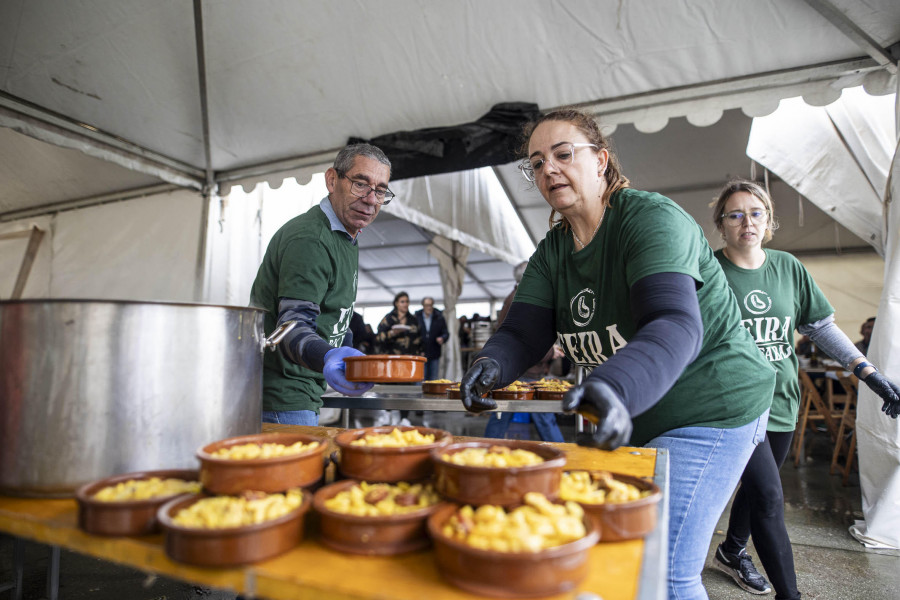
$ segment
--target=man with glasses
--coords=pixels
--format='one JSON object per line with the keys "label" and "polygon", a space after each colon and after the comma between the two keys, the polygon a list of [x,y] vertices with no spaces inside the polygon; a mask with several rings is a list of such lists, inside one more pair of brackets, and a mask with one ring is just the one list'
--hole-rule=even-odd
{"label": "man with glasses", "polygon": [[373,222],[383,204],[387,204],[395,195],[388,189],[392,163],[380,149],[368,144],[353,144],[342,149],[325,175],[328,196],[305,213],[289,221],[278,230],[270,242],[251,290],[251,305],[265,310],[265,332],[270,333],[282,324],[292,321],[297,323],[278,344],[279,352],[267,352],[264,357],[262,421],[266,422],[317,426],[322,394],[328,385],[344,395],[362,394],[374,384],[347,381],[343,358],[363,354],[354,348],[349,326],[356,298],[358,277],[358,236],[361,230]]}

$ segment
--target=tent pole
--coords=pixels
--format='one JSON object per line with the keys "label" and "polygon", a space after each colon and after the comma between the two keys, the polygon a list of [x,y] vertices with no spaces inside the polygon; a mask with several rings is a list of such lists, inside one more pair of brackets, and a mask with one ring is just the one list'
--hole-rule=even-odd
{"label": "tent pole", "polygon": [[34,225],[30,232],[28,245],[17,277],[11,297],[12,300],[20,299],[22,295],[35,258],[42,240],[45,232]]}
{"label": "tent pole", "polygon": [[195,35],[202,128],[203,143],[205,158],[205,184],[202,192],[203,196],[203,207],[200,226],[200,235],[197,259],[195,286],[195,300],[200,301],[203,297],[205,286],[209,209],[213,198],[217,196],[216,191],[216,184],[212,168],[210,138],[207,84],[203,30],[202,7],[201,0],[194,0],[193,4],[194,12]]}

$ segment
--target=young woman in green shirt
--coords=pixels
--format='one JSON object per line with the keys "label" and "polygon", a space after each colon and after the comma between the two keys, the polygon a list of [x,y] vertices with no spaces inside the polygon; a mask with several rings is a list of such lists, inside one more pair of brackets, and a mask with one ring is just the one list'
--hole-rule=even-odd
{"label": "young woman in green shirt", "polygon": [[[744,326],[751,334],[759,350],[776,372],[776,383],[765,440],[757,446],[744,471],[732,508],[726,539],[715,552],[714,565],[734,578],[737,584],[751,593],[766,594],[774,587],[778,600],[799,598],[791,546],[784,522],[784,502],[779,470],[789,452],[799,409],[798,360],[793,350],[794,329],[798,331],[855,374],[883,399],[883,411],[894,418],[900,409],[897,386],[879,374],[845,334],[834,325],[834,310],[803,265],[789,253],[762,248],[772,237],[776,224],[773,204],[767,191],[755,182],[737,179],[726,184],[714,205],[713,219],[726,245],[715,254],[738,301]],[[751,534],[761,562],[771,582],[771,586],[756,570],[745,548]]]}

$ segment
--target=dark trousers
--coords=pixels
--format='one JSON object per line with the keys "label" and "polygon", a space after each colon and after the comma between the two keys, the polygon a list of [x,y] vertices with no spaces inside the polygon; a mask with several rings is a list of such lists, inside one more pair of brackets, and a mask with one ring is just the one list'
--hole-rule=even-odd
{"label": "dark trousers", "polygon": [[779,470],[786,458],[790,449],[793,432],[767,432],[765,440],[756,447],[741,477],[741,482],[732,505],[727,534],[722,546],[725,552],[736,553],[746,546],[751,535],[761,564],[776,593],[775,598],[779,600],[798,599],[800,595],[797,586],[792,549],[784,521],[784,499]]}

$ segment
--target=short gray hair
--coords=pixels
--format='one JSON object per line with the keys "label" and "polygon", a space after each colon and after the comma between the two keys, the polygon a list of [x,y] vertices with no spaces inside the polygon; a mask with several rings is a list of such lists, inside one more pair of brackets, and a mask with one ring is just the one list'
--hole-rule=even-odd
{"label": "short gray hair", "polygon": [[377,161],[387,166],[391,170],[391,162],[381,149],[373,145],[365,143],[359,143],[346,146],[338,153],[333,164],[333,168],[341,174],[346,174],[353,166],[356,156],[362,156]]}

